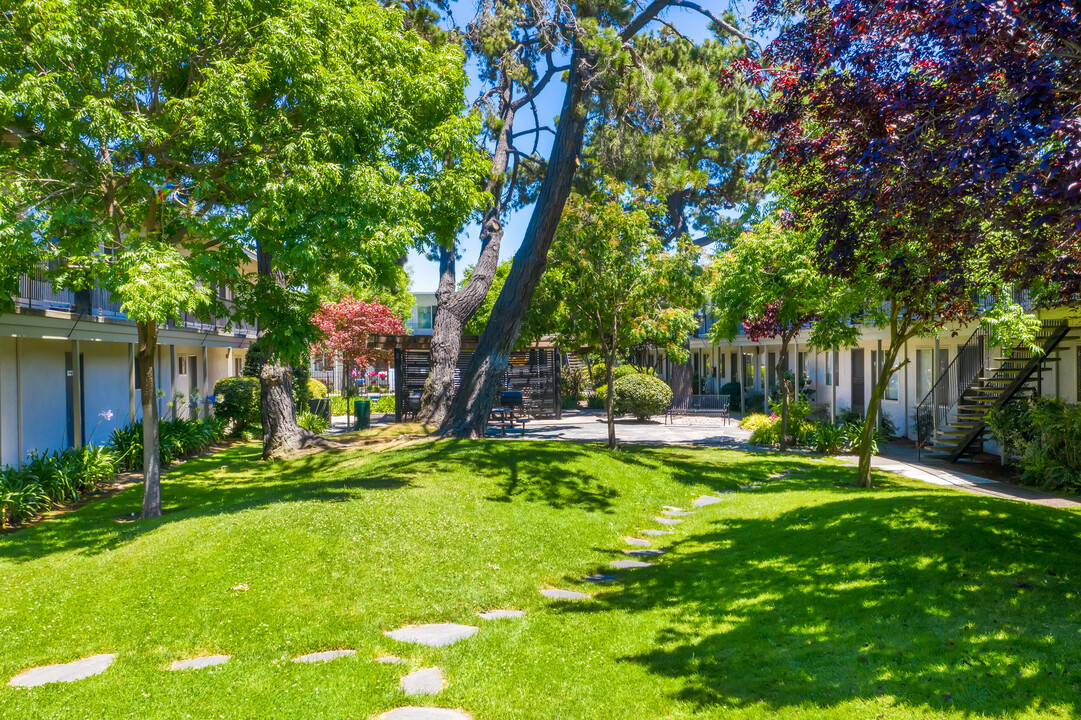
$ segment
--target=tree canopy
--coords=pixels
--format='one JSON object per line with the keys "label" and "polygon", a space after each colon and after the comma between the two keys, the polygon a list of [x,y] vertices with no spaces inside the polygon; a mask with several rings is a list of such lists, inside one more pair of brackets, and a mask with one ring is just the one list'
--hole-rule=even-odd
{"label": "tree canopy", "polygon": [[697,247],[684,239],[675,250],[666,250],[664,240],[654,231],[656,216],[664,211],[621,188],[608,186],[587,197],[572,195],[558,230],[543,285],[558,304],[551,320],[563,347],[601,352],[605,360],[608,392],[606,398],[610,448],[616,445],[613,415],[612,368],[619,353],[636,344],[647,343],[663,349],[676,363],[687,358],[686,339],[697,323],[695,316],[703,298]]}

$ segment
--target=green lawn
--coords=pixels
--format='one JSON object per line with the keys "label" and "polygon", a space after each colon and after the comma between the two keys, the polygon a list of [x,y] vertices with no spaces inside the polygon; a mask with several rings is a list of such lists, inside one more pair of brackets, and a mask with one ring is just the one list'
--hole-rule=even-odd
{"label": "green lawn", "polygon": [[[1076,513],[957,493],[883,475],[875,492],[847,488],[854,470],[825,462],[704,449],[625,448],[617,453],[570,443],[432,442],[385,452],[324,453],[289,462],[260,463],[254,445],[242,446],[176,467],[164,486],[167,515],[158,521],[116,522],[139,508],[138,488],[0,539],[0,683],[27,667],[105,652],[119,653],[113,667],[99,677],[29,690],[0,686],[0,718],[366,718],[407,702],[396,687],[408,667],[370,662],[386,651],[409,659],[412,667],[440,665],[449,687],[429,704],[465,709],[479,720],[543,719],[1072,717],[1081,712],[1081,518]],[[620,556],[621,537],[648,526],[664,504],[685,506],[703,492],[730,490],[793,466],[805,472],[727,496],[724,503],[699,510],[658,544],[672,549],[654,568],[621,572],[623,584],[601,587],[575,580]],[[400,644],[381,634],[406,623],[450,621],[481,625],[477,636],[436,650]],[[175,659],[216,652],[233,654],[233,661],[211,670],[168,672],[162,668]],[[556,604],[537,594],[544,584],[596,592],[592,601]],[[334,648],[356,648],[357,656],[316,665],[292,664],[293,655]],[[500,606],[528,611],[521,620],[481,621],[475,612]]]}

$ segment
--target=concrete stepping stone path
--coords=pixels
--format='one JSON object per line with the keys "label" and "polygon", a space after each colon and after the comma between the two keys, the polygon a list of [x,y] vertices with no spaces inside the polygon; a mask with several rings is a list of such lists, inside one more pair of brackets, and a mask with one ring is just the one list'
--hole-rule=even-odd
{"label": "concrete stepping stone path", "polygon": [[173,671],[182,670],[200,669],[220,665],[231,659],[231,655],[218,654],[210,655],[175,661],[168,668]]}
{"label": "concrete stepping stone path", "polygon": [[652,567],[653,563],[637,560],[615,560],[610,562],[610,566],[621,569],[632,569]]}
{"label": "concrete stepping stone path", "polygon": [[476,613],[481,617],[488,620],[505,619],[520,618],[524,616],[524,611],[512,610],[499,609],[495,610],[483,611]]}
{"label": "concrete stepping stone path", "polygon": [[674,525],[681,524],[683,521],[679,519],[666,517],[655,517],[654,520],[659,523],[665,525]]}
{"label": "concrete stepping stone path", "polygon": [[431,647],[444,647],[473,636],[479,629],[475,626],[471,626],[452,623],[438,623],[404,627],[397,630],[384,632],[386,636],[399,641],[419,644]]}
{"label": "concrete stepping stone path", "polygon": [[431,708],[410,706],[395,709],[379,715],[377,720],[473,720],[471,716],[461,711],[444,708]]}
{"label": "concrete stepping stone path", "polygon": [[582,600],[592,598],[589,594],[577,591],[554,588],[541,589],[541,594],[550,599],[559,600]]}
{"label": "concrete stepping stone path", "polygon": [[419,669],[401,678],[400,685],[402,692],[408,696],[440,693],[445,685],[445,680],[441,670],[437,667]]}
{"label": "concrete stepping stone path", "polygon": [[670,509],[666,509],[662,511],[663,515],[671,517],[679,517],[693,514],[692,512],[677,509],[675,510]]}
{"label": "concrete stepping stone path", "polygon": [[330,661],[338,658],[355,655],[356,651],[352,649],[341,649],[337,650],[322,651],[299,656],[292,659],[292,662],[306,664]]}
{"label": "concrete stepping stone path", "polygon": [[617,582],[619,578],[609,575],[597,573],[587,575],[582,579],[586,581],[598,583],[604,583]]}
{"label": "concrete stepping stone path", "polygon": [[660,536],[669,535],[673,533],[667,530],[651,529],[644,529],[639,531],[639,534],[651,536]]}
{"label": "concrete stepping stone path", "polygon": [[90,656],[73,662],[36,667],[24,671],[11,678],[7,685],[17,687],[35,687],[47,684],[61,682],[72,682],[100,674],[110,667],[117,654],[108,653]]}
{"label": "concrete stepping stone path", "polygon": [[762,488],[761,484],[745,484],[740,486],[740,490],[750,490]]}
{"label": "concrete stepping stone path", "polygon": [[649,547],[651,543],[647,540],[640,538],[628,536],[623,539],[627,544],[640,547]]}
{"label": "concrete stepping stone path", "polygon": [[693,501],[692,505],[697,508],[704,507],[723,502],[723,498],[709,495],[704,495]]}
{"label": "concrete stepping stone path", "polygon": [[673,506],[665,505],[661,507],[665,510],[677,511],[681,511],[684,509],[682,508],[677,506]]}
{"label": "concrete stepping stone path", "polygon": [[668,551],[664,549],[648,549],[628,550],[626,549],[622,551],[624,554],[636,557],[646,557],[662,555]]}

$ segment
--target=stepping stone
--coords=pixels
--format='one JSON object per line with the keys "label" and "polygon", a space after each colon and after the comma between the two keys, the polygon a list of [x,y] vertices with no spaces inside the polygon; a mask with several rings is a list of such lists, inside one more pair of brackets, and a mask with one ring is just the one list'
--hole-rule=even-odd
{"label": "stepping stone", "polygon": [[639,534],[651,536],[661,536],[668,535],[672,534],[671,531],[655,529],[644,529],[639,532]]}
{"label": "stepping stone", "polygon": [[485,619],[493,620],[498,619],[504,619],[519,618],[524,616],[524,611],[510,610],[501,610],[493,610],[478,612],[479,616]]}
{"label": "stepping stone", "polygon": [[646,562],[638,560],[614,560],[616,561],[611,561],[610,566],[621,569],[631,569],[652,567],[653,563]]}
{"label": "stepping stone", "polygon": [[103,673],[112,663],[117,654],[99,654],[68,663],[43,666],[26,670],[13,677],[8,683],[9,686],[22,687],[34,687],[57,682],[71,682]]}
{"label": "stepping stone", "polygon": [[461,711],[443,708],[430,708],[409,706],[395,709],[378,716],[378,720],[473,720],[471,716]]}
{"label": "stepping stone", "polygon": [[651,543],[647,540],[635,537],[626,537],[624,539],[626,543],[632,545],[642,547],[649,547]]}
{"label": "stepping stone", "polygon": [[388,637],[403,642],[415,643],[432,647],[441,647],[450,645],[472,636],[478,631],[478,627],[451,623],[440,623],[415,626],[407,626],[394,631],[390,631],[383,633]]}
{"label": "stepping stone", "polygon": [[673,510],[667,509],[662,511],[662,514],[667,516],[674,517],[684,516],[692,514],[691,512],[680,510]]}
{"label": "stepping stone", "polygon": [[676,525],[682,523],[683,521],[679,519],[663,517],[655,517],[654,520],[660,524],[669,525]]}
{"label": "stepping stone", "polygon": [[554,588],[541,589],[541,594],[550,599],[559,600],[576,600],[591,599],[590,595],[581,592]]}
{"label": "stepping stone", "polygon": [[740,486],[740,490],[749,490],[761,488],[761,484],[746,484]]}
{"label": "stepping stone", "polygon": [[589,582],[605,583],[612,582],[616,582],[620,579],[612,575],[601,574],[591,574],[586,576],[582,579]]}
{"label": "stepping stone", "polygon": [[723,502],[723,498],[709,495],[704,495],[693,501],[692,505],[697,508],[711,505]]}
{"label": "stepping stone", "polygon": [[677,506],[670,506],[666,505],[661,507],[665,510],[676,511],[682,511],[683,509]]}
{"label": "stepping stone", "polygon": [[374,662],[385,664],[405,664],[407,661],[395,655],[383,655],[378,657],[374,658]]}
{"label": "stepping stone", "polygon": [[401,690],[407,695],[437,694],[443,690],[445,683],[444,676],[438,667],[420,669],[408,674],[401,679],[400,684]]}
{"label": "stepping stone", "polygon": [[183,660],[178,660],[171,663],[169,669],[174,671],[179,670],[200,669],[223,664],[229,660],[232,656],[221,654],[216,654]]}
{"label": "stepping stone", "polygon": [[638,557],[658,556],[668,552],[664,549],[652,549],[630,550],[624,550],[622,552],[627,555]]}
{"label": "stepping stone", "polygon": [[297,663],[303,663],[307,664],[328,661],[342,657],[355,655],[356,651],[352,649],[344,649],[340,650],[334,650],[317,652],[304,655],[293,658],[292,662]]}

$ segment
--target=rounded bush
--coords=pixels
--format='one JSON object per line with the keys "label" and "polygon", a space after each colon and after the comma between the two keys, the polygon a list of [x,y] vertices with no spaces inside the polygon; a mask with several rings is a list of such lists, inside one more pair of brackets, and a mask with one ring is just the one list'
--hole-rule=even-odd
{"label": "rounded bush", "polygon": [[257,424],[261,421],[259,401],[260,388],[258,379],[250,377],[235,377],[220,379],[215,385],[215,391],[216,401],[214,409],[216,418],[234,422],[233,432],[239,432],[249,424]]}
{"label": "rounded bush", "polygon": [[634,373],[620,378],[613,383],[616,405],[621,413],[633,414],[638,420],[645,420],[650,417],[664,412],[671,403],[673,395],[671,388],[662,380],[657,377],[640,373]]}
{"label": "rounded bush", "polygon": [[632,365],[621,365],[614,367],[612,372],[613,376],[613,382],[627,376],[634,374],[639,374],[641,373],[640,369]]}
{"label": "rounded bush", "polygon": [[317,380],[309,378],[307,382],[308,391],[312,398],[319,399],[328,398],[328,390],[325,384]]}

